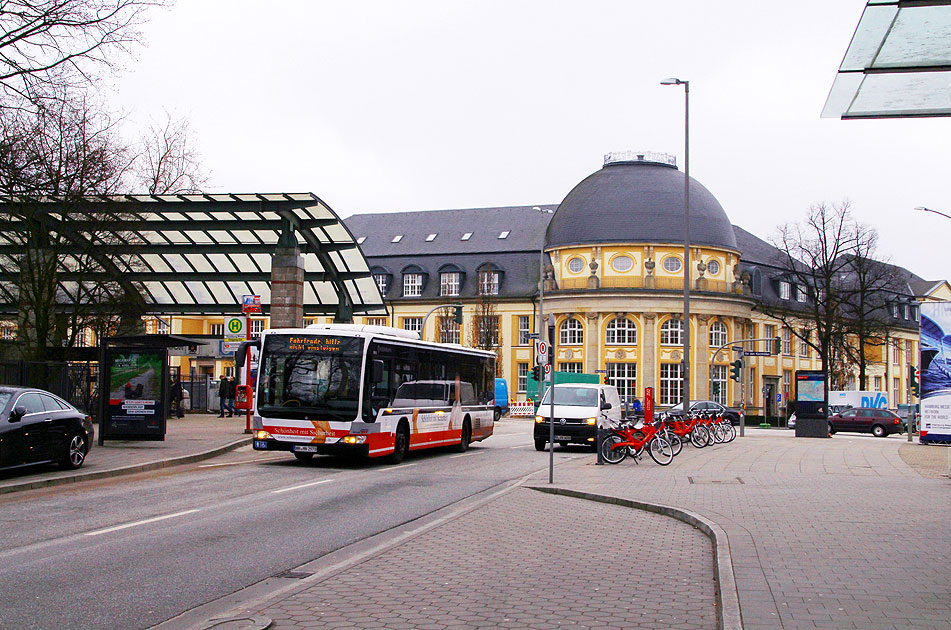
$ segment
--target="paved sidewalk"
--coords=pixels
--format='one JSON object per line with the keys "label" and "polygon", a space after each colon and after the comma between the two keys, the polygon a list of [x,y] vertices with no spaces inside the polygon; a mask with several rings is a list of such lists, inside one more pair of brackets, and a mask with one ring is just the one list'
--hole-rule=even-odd
{"label": "paved sidewalk", "polygon": [[0,472],[0,494],[22,490],[133,473],[205,459],[249,443],[252,437],[245,433],[246,417],[220,418],[210,414],[188,414],[184,419],[173,418],[168,420],[165,441],[106,441],[102,447],[98,445],[98,424],[96,428],[96,440],[82,468],[74,472],[52,465]]}

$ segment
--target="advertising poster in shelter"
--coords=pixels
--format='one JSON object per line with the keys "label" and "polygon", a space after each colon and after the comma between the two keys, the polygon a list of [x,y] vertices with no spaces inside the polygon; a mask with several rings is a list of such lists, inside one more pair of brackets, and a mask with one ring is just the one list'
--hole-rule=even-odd
{"label": "advertising poster in shelter", "polygon": [[923,302],[920,307],[920,399],[921,409],[920,442],[951,442],[951,303]]}
{"label": "advertising poster in shelter", "polygon": [[166,429],[165,407],[167,375],[166,370],[167,358],[165,349],[121,348],[106,348],[106,385],[109,391],[101,429],[104,439],[164,440]]}

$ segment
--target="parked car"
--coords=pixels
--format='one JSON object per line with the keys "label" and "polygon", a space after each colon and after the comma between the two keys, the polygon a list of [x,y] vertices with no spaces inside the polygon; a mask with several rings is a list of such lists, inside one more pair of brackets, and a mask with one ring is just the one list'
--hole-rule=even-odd
{"label": "parked car", "polygon": [[[597,423],[601,414],[605,413],[615,426],[621,419],[621,404],[619,395],[615,386],[594,384],[572,383],[573,384],[555,384],[554,411],[554,441],[564,446],[571,443],[584,444],[596,450]],[[543,397],[535,418],[533,438],[536,450],[543,451],[550,438],[549,412],[551,387]]]}
{"label": "parked car", "polygon": [[877,437],[883,437],[895,433],[902,433],[905,429],[901,418],[893,412],[886,409],[860,408],[843,409],[829,418],[829,433],[841,432],[856,432],[871,433]]}
{"label": "parked car", "polygon": [[67,468],[76,469],[82,466],[94,440],[94,430],[91,418],[57,396],[44,390],[29,388],[0,386],[0,469],[12,468],[43,463],[58,463]]}
{"label": "parked car", "polygon": [[[737,426],[740,422],[740,411],[736,409],[730,408],[716,402],[707,400],[691,401],[691,411],[711,411],[722,412],[725,417],[733,424]],[[672,414],[681,415],[683,408],[683,403],[681,402],[668,409]]]}

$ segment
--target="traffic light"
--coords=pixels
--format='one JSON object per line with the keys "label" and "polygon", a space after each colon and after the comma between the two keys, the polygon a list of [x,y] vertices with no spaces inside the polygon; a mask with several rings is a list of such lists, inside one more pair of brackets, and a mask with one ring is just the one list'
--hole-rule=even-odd
{"label": "traffic light", "polygon": [[461,325],[463,322],[463,308],[460,304],[454,307],[454,320],[457,324]]}
{"label": "traffic light", "polygon": [[532,377],[536,382],[540,382],[540,365],[536,365],[532,367]]}
{"label": "traffic light", "polygon": [[915,397],[920,397],[920,384],[918,378],[918,370],[913,366],[909,366],[909,376],[911,388],[912,392]]}
{"label": "traffic light", "polygon": [[779,355],[781,351],[781,338],[777,336],[773,338],[772,353],[774,355]]}
{"label": "traffic light", "polygon": [[719,396],[720,391],[720,387],[719,383],[713,381],[711,391],[712,391],[712,395],[715,397]]}
{"label": "traffic light", "polygon": [[743,359],[737,359],[731,363],[731,379],[738,382],[741,381],[742,375],[743,363]]}

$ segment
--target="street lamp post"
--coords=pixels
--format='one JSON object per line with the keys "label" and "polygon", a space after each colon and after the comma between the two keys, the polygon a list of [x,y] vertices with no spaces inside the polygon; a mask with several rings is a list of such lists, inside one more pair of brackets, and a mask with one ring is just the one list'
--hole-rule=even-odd
{"label": "street lamp post", "polygon": [[921,206],[913,208],[917,211],[921,211],[934,213],[949,219],[951,219],[951,215],[946,214],[942,212],[929,208]]}
{"label": "street lamp post", "polygon": [[690,289],[691,271],[689,230],[690,226],[689,181],[689,81],[681,80],[677,78],[669,78],[661,81],[661,85],[683,85],[685,98],[684,113],[684,140],[685,144],[684,163],[684,261],[683,336],[684,358],[683,367],[683,402],[684,418],[690,411],[690,392],[691,374],[690,351]]}

